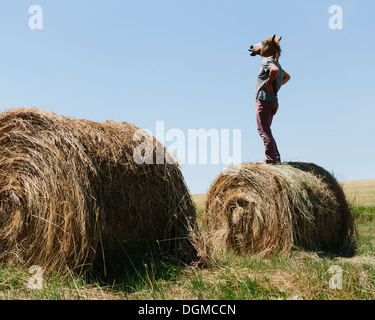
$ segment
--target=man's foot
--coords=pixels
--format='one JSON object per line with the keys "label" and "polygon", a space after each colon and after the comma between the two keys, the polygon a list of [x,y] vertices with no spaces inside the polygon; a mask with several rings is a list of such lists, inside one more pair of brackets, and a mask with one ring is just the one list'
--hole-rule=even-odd
{"label": "man's foot", "polygon": [[256,164],[265,164],[274,165],[278,163],[270,160],[266,160],[262,162],[256,162]]}

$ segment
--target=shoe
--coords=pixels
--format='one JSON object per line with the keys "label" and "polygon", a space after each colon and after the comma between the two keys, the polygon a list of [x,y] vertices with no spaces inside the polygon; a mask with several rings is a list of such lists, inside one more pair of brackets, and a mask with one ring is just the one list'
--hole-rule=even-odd
{"label": "shoe", "polygon": [[256,164],[265,164],[274,165],[278,163],[270,160],[266,160],[262,162],[256,162]]}

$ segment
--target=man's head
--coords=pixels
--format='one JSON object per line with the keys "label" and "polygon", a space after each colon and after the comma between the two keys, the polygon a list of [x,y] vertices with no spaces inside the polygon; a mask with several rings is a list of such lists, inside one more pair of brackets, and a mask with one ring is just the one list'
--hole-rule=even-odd
{"label": "man's head", "polygon": [[260,43],[255,45],[251,45],[249,51],[251,52],[251,56],[261,55],[263,57],[272,57],[277,61],[279,58],[281,54],[280,42],[282,38],[281,35],[277,40],[275,35],[272,37],[268,38],[264,40]]}

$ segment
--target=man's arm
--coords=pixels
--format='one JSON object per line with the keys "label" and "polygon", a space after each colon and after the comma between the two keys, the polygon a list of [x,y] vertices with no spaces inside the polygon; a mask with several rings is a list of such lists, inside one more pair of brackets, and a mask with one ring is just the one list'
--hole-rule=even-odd
{"label": "man's arm", "polygon": [[272,88],[272,83],[277,77],[279,72],[279,68],[275,65],[271,65],[273,66],[270,66],[268,70],[269,70],[269,77],[263,86],[270,95],[274,95],[273,86]]}
{"label": "man's arm", "polygon": [[283,71],[283,80],[282,85],[285,85],[291,78],[291,76],[285,71]]}

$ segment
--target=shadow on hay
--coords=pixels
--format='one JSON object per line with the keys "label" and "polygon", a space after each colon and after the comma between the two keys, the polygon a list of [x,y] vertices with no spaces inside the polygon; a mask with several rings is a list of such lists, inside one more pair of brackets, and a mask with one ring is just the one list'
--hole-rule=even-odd
{"label": "shadow on hay", "polygon": [[358,247],[358,235],[353,218],[352,211],[353,207],[347,200],[344,192],[339,183],[334,176],[334,174],[329,172],[323,168],[313,163],[299,162],[286,162],[282,164],[290,166],[303,172],[310,173],[320,178],[324,182],[331,186],[335,193],[335,196],[339,205],[338,211],[342,212],[342,223],[343,233],[347,233],[349,235],[338,247],[326,247],[324,251],[314,247],[310,248],[306,247],[304,251],[312,251],[320,257],[323,258],[329,258],[342,257],[349,258],[354,256]]}
{"label": "shadow on hay", "polygon": [[356,233],[344,243],[334,248],[330,247],[325,248],[313,247],[315,246],[310,247],[304,246],[306,247],[300,247],[296,246],[291,249],[292,254],[294,252],[303,251],[308,253],[312,253],[316,255],[320,258],[334,259],[337,258],[350,258],[354,257],[357,253],[358,243],[358,237]]}
{"label": "shadow on hay", "polygon": [[[143,248],[137,247],[131,249],[122,247],[110,253],[98,252],[95,259],[90,267],[83,270],[82,274],[95,283],[98,281],[104,284],[118,284],[119,290],[126,291],[133,291],[137,288],[151,285],[154,281],[161,280],[174,280],[184,268],[194,266],[201,268],[206,268],[212,266],[212,260],[205,247],[198,229],[194,227],[187,238],[168,239],[168,241],[154,241],[153,244],[148,243],[143,246]],[[192,228],[191,224],[188,228]]]}
{"label": "shadow on hay", "polygon": [[107,286],[111,286],[112,290],[124,292],[134,292],[146,287],[154,287],[156,281],[160,280],[171,281],[175,280],[187,265],[186,263],[178,259],[169,253],[159,251],[151,250],[142,254],[138,253],[131,256],[126,255],[122,257],[113,257],[110,265],[104,271],[103,266],[103,261],[97,261],[85,276],[88,282]]}

